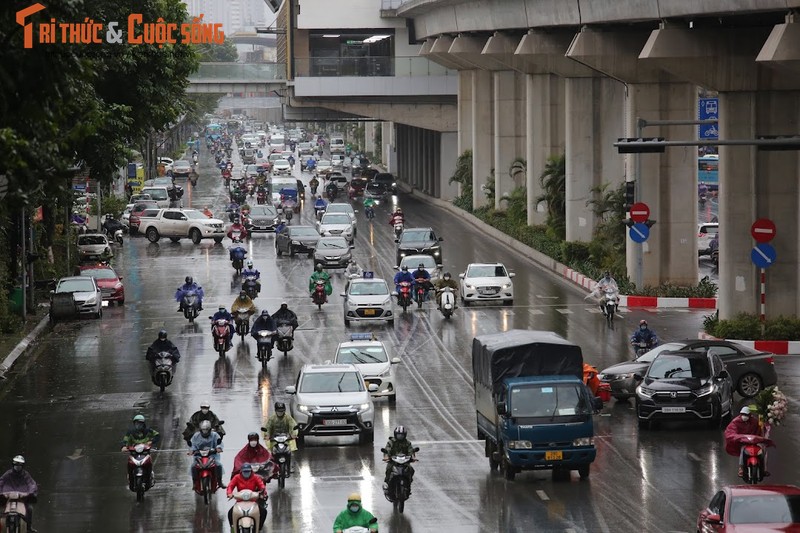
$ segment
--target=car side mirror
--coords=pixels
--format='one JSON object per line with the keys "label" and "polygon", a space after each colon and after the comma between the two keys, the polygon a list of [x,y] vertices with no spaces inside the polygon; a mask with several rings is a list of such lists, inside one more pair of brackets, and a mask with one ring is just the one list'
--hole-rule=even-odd
{"label": "car side mirror", "polygon": [[593,407],[596,413],[603,409],[603,400],[599,397],[595,397],[592,399],[593,405]]}
{"label": "car side mirror", "polygon": [[342,297],[346,297],[346,293],[345,292],[341,292],[343,293],[340,293],[341,298]]}
{"label": "car side mirror", "polygon": [[444,241],[443,237],[439,237],[438,240],[440,242]]}
{"label": "car side mirror", "polygon": [[729,372],[728,374],[727,370],[723,370],[719,373],[718,378],[721,379],[725,379],[729,377]]}
{"label": "car side mirror", "polygon": [[284,389],[286,394],[292,395],[296,394],[296,390],[295,386],[288,386]]}
{"label": "car side mirror", "polygon": [[388,453],[387,449],[383,448],[382,448],[379,450],[383,453],[388,455]]}
{"label": "car side mirror", "polygon": [[368,387],[369,393],[378,392],[379,388],[377,384],[370,384]]}
{"label": "car side mirror", "polygon": [[503,416],[507,414],[507,406],[505,402],[498,402],[496,406],[496,411],[498,415]]}
{"label": "car side mirror", "polygon": [[181,221],[185,221],[189,219],[186,216],[182,215],[180,219]]}
{"label": "car side mirror", "polygon": [[515,277],[516,274],[512,272],[508,274],[508,277],[511,278]]}
{"label": "car side mirror", "polygon": [[461,279],[464,279],[465,278],[465,274],[463,273],[461,273],[457,276]]}
{"label": "car side mirror", "polygon": [[641,381],[643,380],[643,376],[637,373],[636,372],[633,376],[636,381]]}
{"label": "car side mirror", "polygon": [[123,279],[123,277],[122,276],[118,276],[119,281],[122,281]]}
{"label": "car side mirror", "polygon": [[722,523],[721,515],[714,513],[707,515],[703,520],[705,523],[713,525],[721,525]]}
{"label": "car side mirror", "polygon": [[401,359],[399,357],[395,357],[391,359],[390,363],[393,364],[397,364],[401,363]]}

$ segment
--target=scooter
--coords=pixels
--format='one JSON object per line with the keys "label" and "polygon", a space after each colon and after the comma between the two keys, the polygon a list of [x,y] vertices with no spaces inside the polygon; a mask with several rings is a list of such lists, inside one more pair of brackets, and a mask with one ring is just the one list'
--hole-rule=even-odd
{"label": "scooter", "polygon": [[735,440],[742,446],[744,455],[742,480],[747,484],[757,484],[763,481],[765,472],[766,456],[766,448],[775,446],[774,442],[769,438],[756,435],[737,435]]}
{"label": "scooter", "polygon": [[445,319],[449,319],[452,315],[455,309],[455,297],[453,289],[450,287],[445,287],[437,291],[440,293],[439,300],[439,309]]}
{"label": "scooter", "polygon": [[[237,248],[234,254],[232,261],[232,266],[237,274],[235,275],[240,275],[244,265],[244,260],[248,252],[243,248]],[[235,238],[234,239],[234,243],[240,243],[241,241]]]}
{"label": "scooter", "polygon": [[166,387],[170,385],[173,379],[174,373],[174,363],[171,357],[171,354],[167,352],[160,352],[155,359],[154,364],[154,369],[151,378],[154,384],[159,387],[161,393],[163,393]]}
{"label": "scooter", "polygon": [[[222,318],[215,320],[212,326],[212,337],[213,335],[215,349],[218,353],[220,357],[224,357],[226,352],[231,348],[230,338],[230,334],[229,334],[231,326],[230,322],[227,319]],[[213,316],[208,318],[213,320]]]}
{"label": "scooter", "polygon": [[609,326],[612,326],[617,307],[617,299],[618,301],[617,291],[612,288],[606,288],[604,294],[601,299],[601,309],[607,321]]}
{"label": "scooter", "polygon": [[254,276],[250,275],[245,277],[242,283],[242,288],[245,292],[249,298],[254,299],[258,296],[259,292],[259,288],[257,278]]}
{"label": "scooter", "polygon": [[277,325],[277,329],[276,346],[278,350],[283,352],[284,356],[287,356],[288,352],[293,349],[293,328],[292,324],[284,320],[280,320]]}
{"label": "scooter", "polygon": [[315,305],[318,305],[318,309],[322,310],[321,309],[322,305],[327,302],[326,286],[326,282],[322,280],[316,280],[314,290],[312,293],[312,300]]}
{"label": "scooter", "polygon": [[[403,514],[405,501],[410,497],[410,490],[411,482],[409,470],[410,463],[417,461],[412,456],[408,455],[395,455],[390,457],[391,472],[388,484],[388,488],[384,492],[385,497],[389,502],[393,503],[395,508]],[[414,447],[413,452],[415,453],[419,451],[419,447]],[[388,454],[387,449],[380,449],[384,454]]]}
{"label": "scooter", "polygon": [[[354,526],[343,530],[343,533],[371,533],[369,527]],[[368,525],[377,524],[377,518],[374,518],[369,521]]]}
{"label": "scooter", "polygon": [[399,290],[397,293],[397,302],[402,308],[405,313],[407,309],[411,302],[411,282],[404,281],[399,283]]}
{"label": "scooter", "polygon": [[404,223],[402,222],[397,222],[394,224],[394,228],[395,238],[399,238],[399,237],[402,232],[404,228]]}
{"label": "scooter", "polygon": [[367,219],[371,221],[375,216],[374,207],[370,206],[365,206],[365,215]]}
{"label": "scooter", "polygon": [[136,444],[127,448],[129,455],[127,463],[127,467],[129,490],[136,493],[137,502],[143,501],[144,497],[144,493],[150,489],[153,483],[152,476],[152,466],[151,447],[146,444]]}
{"label": "scooter", "polygon": [[12,492],[6,492],[1,494],[6,500],[5,507],[2,516],[2,521],[5,525],[4,531],[11,533],[21,533],[27,530],[25,499],[30,495],[26,493]]}
{"label": "scooter", "polygon": [[195,318],[198,316],[200,304],[199,303],[199,298],[195,290],[189,290],[182,296],[182,304],[184,317],[191,323],[193,323]]}
{"label": "scooter", "polygon": [[275,334],[275,331],[261,330],[256,334],[257,346],[257,352],[256,357],[261,363],[263,369],[266,369],[268,363],[272,356],[272,339]]}
{"label": "scooter", "polygon": [[259,188],[257,191],[256,197],[257,203],[258,205],[262,205],[266,204],[267,198],[266,190],[262,189],[264,188]]}
{"label": "scooter", "polygon": [[646,342],[642,341],[637,343],[632,343],[635,353],[636,357],[643,355],[651,349],[658,345],[657,340],[651,340],[650,342]]}
{"label": "scooter", "polygon": [[315,206],[315,217],[317,221],[321,221],[321,219],[326,210],[326,207],[321,207]]}
{"label": "scooter", "polygon": [[272,437],[273,448],[272,452],[274,460],[278,463],[279,468],[278,477],[278,484],[279,488],[285,488],[285,480],[290,476],[291,460],[291,437],[286,434],[277,434]]}
{"label": "scooter", "polygon": [[212,494],[219,488],[219,480],[217,474],[217,464],[215,460],[212,456],[212,450],[205,448],[194,453],[195,458],[193,468],[197,471],[193,488],[196,493],[203,496],[204,502],[208,506]]}
{"label": "scooter", "polygon": [[427,290],[425,286],[427,280],[420,278],[416,279],[415,300],[418,304],[418,308],[422,308],[424,302],[426,298]]}
{"label": "scooter", "polygon": [[239,491],[234,489],[231,498],[236,500],[231,513],[233,526],[235,533],[258,533],[260,522],[260,510],[258,504],[258,499],[262,497],[259,493],[248,490]]}
{"label": "scooter", "polygon": [[247,312],[237,312],[233,313],[235,324],[235,329],[237,334],[242,338],[249,333],[250,329],[250,317],[251,313]]}

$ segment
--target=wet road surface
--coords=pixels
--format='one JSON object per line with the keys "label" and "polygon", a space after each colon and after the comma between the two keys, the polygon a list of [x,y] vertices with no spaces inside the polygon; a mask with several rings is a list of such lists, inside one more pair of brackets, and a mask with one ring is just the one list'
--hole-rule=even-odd
{"label": "wet road surface", "polygon": [[[207,315],[219,305],[230,306],[238,290],[225,246],[206,241],[196,246],[189,241],[149,243],[144,238],[128,238],[113,263],[125,281],[126,305],[105,308],[104,319],[58,324],[11,373],[0,398],[6,428],[0,435],[0,457],[4,466],[16,453],[24,453],[41,488],[36,517],[40,532],[218,532],[227,530],[228,503],[221,491],[208,507],[191,491],[187,450],[180,436],[186,420],[205,398],[227,423],[222,460],[228,477],[235,453],[245,444],[247,432],[258,430],[275,400],[289,400],[282,389],[293,384],[302,364],[330,360],[338,342],[346,340],[350,331],[375,331],[403,361],[397,366],[398,398],[396,406],[377,398],[375,446],[358,446],[356,438],[309,439],[295,456],[297,471],[282,491],[271,482],[267,531],[308,532],[328,531],[350,492],[361,491],[364,506],[379,517],[382,531],[403,532],[555,531],[591,532],[694,531],[694,519],[719,486],[736,482],[736,460],[724,453],[721,432],[683,424],[639,433],[631,403],[610,403],[596,419],[598,456],[589,481],[552,482],[549,472],[521,473],[513,483],[490,471],[481,442],[476,441],[470,349],[474,335],[515,328],[550,329],[583,346],[585,360],[601,368],[630,358],[627,340],[638,319],[646,318],[664,341],[697,336],[703,311],[642,309],[621,313],[613,331],[578,289],[468,226],[452,224],[446,212],[401,195],[409,227],[432,226],[443,238],[444,267],[456,276],[471,261],[501,261],[516,274],[514,307],[460,307],[448,322],[430,304],[398,317],[394,329],[379,325],[344,328],[341,303],[342,274],[334,274],[334,294],[320,312],[305,294],[313,262],[305,256],[275,258],[272,235],[257,234],[248,243],[251,257],[262,274],[263,291],[255,304],[272,312],[285,299],[301,319],[293,352],[272,359],[266,372],[258,367],[253,339],[239,340],[224,359],[214,354],[207,319],[191,325],[177,312],[172,293],[188,274],[205,287]],[[155,458],[157,484],[138,505],[125,482],[125,455],[119,452],[120,440],[133,415],[142,412],[164,437]],[[381,491],[384,469],[379,450],[398,423],[409,428],[409,439],[420,448],[413,491],[404,515],[394,513]],[[359,213],[355,255],[362,267],[388,279],[393,276],[394,242],[387,222],[390,205],[380,205],[372,225]],[[183,355],[172,386],[161,396],[151,382],[143,353],[164,327]],[[799,429],[796,400],[785,427],[774,431],[778,446],[771,456],[772,483],[790,483],[797,478],[798,466],[789,437]],[[220,214],[227,202],[221,181],[203,149],[200,183],[190,196],[195,208],[210,205]],[[777,361],[781,381],[790,397],[797,398],[798,359],[784,358]],[[294,223],[311,223],[314,213],[309,203]]]}

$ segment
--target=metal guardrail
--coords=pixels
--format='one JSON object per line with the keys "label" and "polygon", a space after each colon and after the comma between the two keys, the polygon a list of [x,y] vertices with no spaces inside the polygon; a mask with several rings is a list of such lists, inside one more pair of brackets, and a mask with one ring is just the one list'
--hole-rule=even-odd
{"label": "metal guardrail", "polygon": [[401,57],[380,56],[376,57],[349,57],[345,58],[333,57],[295,58],[296,77],[333,77],[344,76],[363,77],[384,76],[395,77],[440,76],[457,76],[457,71],[448,69],[424,57],[414,56]]}
{"label": "metal guardrail", "polygon": [[200,63],[198,71],[189,76],[190,81],[222,82],[229,81],[263,82],[286,80],[286,65],[281,63]]}
{"label": "metal guardrail", "polygon": [[381,0],[381,10],[394,10],[398,9],[404,0]]}

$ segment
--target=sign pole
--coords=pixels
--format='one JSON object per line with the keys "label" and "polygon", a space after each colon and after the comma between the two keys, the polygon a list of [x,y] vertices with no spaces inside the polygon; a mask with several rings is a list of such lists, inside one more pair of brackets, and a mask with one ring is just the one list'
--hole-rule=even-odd
{"label": "sign pole", "polygon": [[760,272],[760,312],[761,332],[762,338],[765,333],[765,320],[766,302],[766,269],[761,267]]}
{"label": "sign pole", "polygon": [[[641,290],[643,283],[643,248],[644,244],[640,242],[636,247],[635,257],[636,261],[635,283],[637,289]],[[637,203],[643,201],[641,189],[641,162],[642,154],[638,152],[635,156],[634,182],[635,186],[634,193],[634,198]],[[637,117],[637,137],[640,138],[643,136],[644,121]]]}

